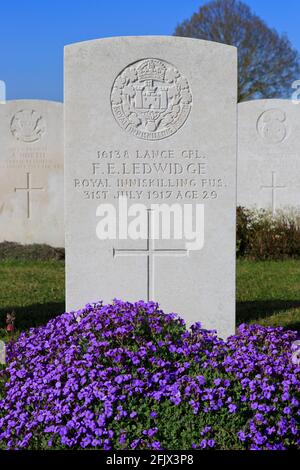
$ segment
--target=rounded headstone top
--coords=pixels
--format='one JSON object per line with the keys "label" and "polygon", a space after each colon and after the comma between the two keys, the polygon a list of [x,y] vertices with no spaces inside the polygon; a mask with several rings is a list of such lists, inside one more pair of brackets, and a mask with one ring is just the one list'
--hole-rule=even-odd
{"label": "rounded headstone top", "polygon": [[177,36],[159,35],[144,35],[139,36],[117,36],[102,38],[98,38],[69,44],[64,47],[66,53],[67,52],[82,46],[96,46],[101,43],[120,43],[120,42],[124,43],[128,42],[129,43],[134,42],[136,45],[139,41],[141,44],[150,42],[154,43],[156,42],[159,43],[172,43],[174,44],[179,43],[181,44],[185,42],[186,44],[191,43],[200,43],[203,47],[205,46],[215,48],[225,49],[237,51],[237,48],[234,46],[224,44],[213,41],[204,40],[195,38],[190,38]]}
{"label": "rounded headstone top", "polygon": [[248,107],[256,108],[260,108],[264,107],[269,108],[275,105],[282,106],[297,106],[292,100],[288,99],[285,99],[276,98],[272,99],[261,99],[245,101],[238,103],[238,107],[241,108],[250,108]]}
{"label": "rounded headstone top", "polygon": [[11,105],[28,104],[34,104],[42,106],[56,106],[60,107],[63,106],[63,102],[51,100],[30,99],[29,99],[18,99],[14,100],[8,100],[3,104],[7,105]]}

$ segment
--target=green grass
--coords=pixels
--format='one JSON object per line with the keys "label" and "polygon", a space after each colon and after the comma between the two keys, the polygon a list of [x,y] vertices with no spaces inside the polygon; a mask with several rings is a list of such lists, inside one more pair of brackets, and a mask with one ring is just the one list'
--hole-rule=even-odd
{"label": "green grass", "polygon": [[64,263],[61,261],[13,261],[2,261],[0,264],[0,329],[1,327],[0,336],[6,338],[5,327],[5,321],[7,313],[15,312],[16,316],[16,329],[23,330],[33,326],[44,324],[51,318],[65,311],[64,296],[65,285],[64,276]]}
{"label": "green grass", "polygon": [[[263,325],[280,326],[300,330],[300,261],[266,262],[258,262],[239,260],[237,266],[237,323],[258,323]],[[8,339],[5,330],[5,322],[6,314],[14,311],[16,315],[16,329],[22,330],[45,323],[51,318],[65,311],[64,298],[64,261],[25,261],[7,260],[0,263],[0,338]]]}
{"label": "green grass", "polygon": [[239,260],[237,266],[237,323],[256,323],[267,326],[282,326],[292,329],[300,330],[300,261],[277,261],[254,262],[243,260]]}

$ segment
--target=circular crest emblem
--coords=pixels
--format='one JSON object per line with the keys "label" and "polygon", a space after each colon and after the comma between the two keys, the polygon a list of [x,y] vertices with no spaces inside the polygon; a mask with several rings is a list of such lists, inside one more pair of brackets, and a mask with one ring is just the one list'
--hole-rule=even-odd
{"label": "circular crest emblem", "polygon": [[283,142],[286,138],[288,133],[287,124],[287,116],[285,112],[278,109],[270,109],[270,110],[263,112],[258,119],[257,124],[257,130],[260,136],[267,142],[271,144],[278,144]]}
{"label": "circular crest emblem", "polygon": [[136,137],[147,140],[159,140],[171,136],[185,123],[190,113],[192,102],[192,95],[188,81],[174,66],[162,60],[149,58],[137,62],[124,69],[117,77],[113,85],[111,93],[111,105],[114,116],[119,125],[125,130]]}
{"label": "circular crest emblem", "polygon": [[13,117],[10,126],[12,134],[16,139],[27,143],[31,143],[39,141],[46,132],[46,124],[44,119],[39,113],[34,110],[28,109],[18,111]]}

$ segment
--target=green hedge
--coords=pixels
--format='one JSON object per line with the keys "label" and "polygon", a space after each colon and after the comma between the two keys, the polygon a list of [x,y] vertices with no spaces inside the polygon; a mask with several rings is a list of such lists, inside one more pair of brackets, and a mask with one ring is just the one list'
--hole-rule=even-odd
{"label": "green hedge", "polygon": [[296,259],[300,259],[300,213],[295,210],[277,212],[275,216],[270,212],[265,210],[249,210],[238,206],[237,213],[237,257],[243,257],[256,260],[281,260],[289,258]]}

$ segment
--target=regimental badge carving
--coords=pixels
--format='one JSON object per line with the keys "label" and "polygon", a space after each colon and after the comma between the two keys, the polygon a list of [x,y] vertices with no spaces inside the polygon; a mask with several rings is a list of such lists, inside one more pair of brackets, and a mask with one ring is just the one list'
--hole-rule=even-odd
{"label": "regimental badge carving", "polygon": [[12,134],[17,140],[28,143],[33,143],[38,141],[42,138],[46,131],[46,124],[44,119],[39,113],[34,110],[30,109],[22,109],[15,114],[12,119],[10,127]]}
{"label": "regimental badge carving", "polygon": [[277,144],[281,143],[286,139],[287,135],[287,117],[286,113],[278,109],[270,109],[270,110],[263,112],[260,116],[257,122],[257,130],[260,136],[267,142],[271,144]]}
{"label": "regimental badge carving", "polygon": [[111,105],[115,119],[122,128],[136,137],[147,140],[159,140],[171,136],[187,121],[192,105],[192,95],[188,81],[174,66],[162,60],[149,58],[137,62],[124,69],[118,76],[113,85],[111,93]]}

